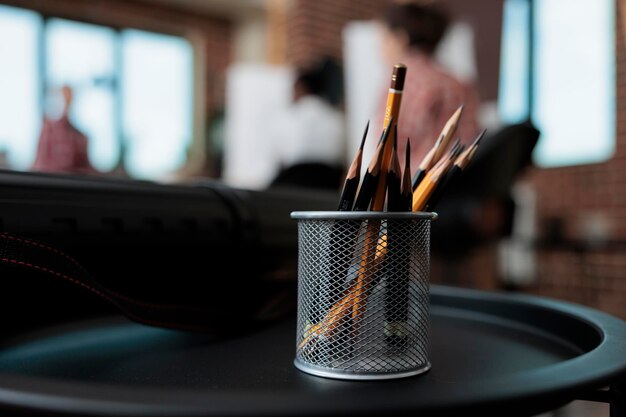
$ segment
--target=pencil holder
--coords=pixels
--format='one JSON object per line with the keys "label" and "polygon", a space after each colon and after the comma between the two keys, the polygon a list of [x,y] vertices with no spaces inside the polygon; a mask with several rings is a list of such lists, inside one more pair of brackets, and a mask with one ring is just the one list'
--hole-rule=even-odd
{"label": "pencil holder", "polygon": [[434,213],[346,212],[293,212],[290,216],[298,221],[298,310],[295,366],[302,371],[323,377],[366,380],[399,378],[420,374],[431,368],[428,354],[429,334],[430,222],[437,217]]}

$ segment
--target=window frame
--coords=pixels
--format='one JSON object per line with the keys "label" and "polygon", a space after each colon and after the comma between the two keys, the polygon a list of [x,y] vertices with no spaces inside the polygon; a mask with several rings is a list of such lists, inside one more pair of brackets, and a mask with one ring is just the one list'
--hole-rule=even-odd
{"label": "window frame", "polygon": [[[518,122],[535,124],[533,116],[537,108],[537,99],[536,92],[537,76],[536,72],[538,67],[537,47],[538,35],[536,0],[515,0],[525,3],[528,9],[528,16],[526,22],[526,53],[524,58],[526,63],[525,69],[525,101],[522,105],[525,115]],[[614,158],[617,138],[616,122],[617,98],[614,88],[608,100],[612,100],[613,114],[611,118],[612,122],[611,130],[613,131],[611,141],[612,151],[608,156],[598,159],[562,163],[538,164],[541,168],[548,169],[591,165],[604,163]],[[615,64],[617,60],[614,39],[612,44],[613,50],[612,60],[613,66],[613,81],[616,82],[616,73]],[[533,155],[533,159],[537,164],[537,147]],[[613,11],[617,14],[617,10],[613,4]],[[500,72],[504,68],[500,62]],[[615,23],[613,22],[613,33],[615,30]],[[502,33],[504,34],[504,24]],[[502,47],[506,47],[503,42]],[[499,95],[503,92],[501,89]]]}
{"label": "window frame", "polygon": [[197,78],[198,66],[197,57],[199,45],[185,31],[175,31],[168,27],[161,29],[143,27],[141,24],[134,25],[130,24],[120,25],[107,22],[67,15],[62,12],[56,13],[26,5],[14,4],[9,3],[2,5],[10,8],[28,11],[39,15],[40,23],[37,29],[38,36],[36,44],[37,65],[36,76],[36,83],[38,87],[38,105],[37,112],[42,118],[45,113],[47,92],[54,86],[49,85],[47,64],[48,52],[47,37],[50,21],[56,19],[103,27],[114,31],[114,42],[113,71],[111,80],[114,106],[113,114],[114,136],[119,150],[118,159],[112,170],[114,170],[122,164],[125,172],[125,149],[127,149],[127,140],[124,128],[124,103],[121,82],[124,65],[123,50],[123,31],[128,30],[135,30],[162,35],[177,37],[187,41],[191,50],[191,69],[190,78],[192,85],[190,98],[191,118],[190,122],[191,140],[191,145],[198,139],[197,127],[203,124],[198,122],[198,107],[204,107],[204,96],[200,94],[201,103],[199,103],[196,90],[193,86]]}

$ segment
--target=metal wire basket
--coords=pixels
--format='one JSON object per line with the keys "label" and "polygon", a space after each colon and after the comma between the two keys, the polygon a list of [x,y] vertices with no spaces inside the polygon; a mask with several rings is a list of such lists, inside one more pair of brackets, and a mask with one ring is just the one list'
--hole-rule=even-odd
{"label": "metal wire basket", "polygon": [[430,368],[428,353],[429,325],[430,221],[436,217],[434,213],[340,212],[293,212],[290,216],[298,221],[299,250],[298,269],[299,283],[296,356],[295,366],[302,371],[319,376],[343,379],[386,379],[410,376],[425,372]]}

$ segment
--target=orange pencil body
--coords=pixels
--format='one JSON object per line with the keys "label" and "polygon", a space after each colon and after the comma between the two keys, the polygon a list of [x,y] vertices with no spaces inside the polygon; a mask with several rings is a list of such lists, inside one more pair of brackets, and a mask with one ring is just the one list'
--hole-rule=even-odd
{"label": "orange pencil body", "polygon": [[[398,118],[401,104],[403,87],[407,69],[404,64],[395,64],[391,80],[391,84],[389,89],[384,119],[383,128],[386,128],[393,116],[394,125],[391,129],[396,129],[398,122]],[[385,200],[387,181],[387,174],[391,161],[393,146],[392,141],[388,141],[385,146],[383,154],[382,170],[378,185],[372,201],[372,211],[382,211]],[[390,134],[393,137],[395,131],[391,130]]]}
{"label": "orange pencil body", "polygon": [[[389,122],[392,117],[397,123],[402,97],[402,90],[398,90],[390,87],[388,94],[383,125],[383,129],[386,128]],[[389,134],[393,135],[394,131]]]}
{"label": "orange pencil body", "polygon": [[374,274],[373,270],[375,257],[379,249],[377,244],[380,225],[380,221],[370,221],[367,226],[365,232],[365,240],[357,277],[354,294],[354,303],[352,309],[352,314],[353,324],[357,327],[364,313],[366,295],[369,290],[370,280]]}
{"label": "orange pencil body", "polygon": [[422,209],[429,197],[432,193],[437,183],[433,180],[431,175],[427,173],[427,176],[421,182],[417,189],[415,190],[413,200],[413,211],[418,211]]}
{"label": "orange pencil body", "polygon": [[426,174],[426,176],[414,192],[413,197],[412,211],[418,211],[423,210],[441,178],[446,174],[453,163],[453,159],[446,159],[448,160],[439,161],[431,171]]}
{"label": "orange pencil body", "polygon": [[[370,269],[373,265],[376,254],[379,250],[377,243],[380,226],[380,222],[372,222],[367,225],[365,246],[362,254],[360,267],[357,276],[357,280],[355,290],[355,299],[352,316],[355,327],[358,327],[358,322],[364,311],[368,288],[370,283],[366,281],[365,276],[372,273]],[[392,119],[395,126],[390,127],[394,130],[397,126],[406,72],[406,66],[403,64],[396,64],[393,71],[391,81],[385,112],[384,125],[385,129]],[[392,161],[393,141],[387,141],[384,145],[380,176],[378,184],[372,200],[371,207],[371,211],[382,211],[384,207],[387,185],[387,174]],[[390,135],[395,134],[391,130]]]}

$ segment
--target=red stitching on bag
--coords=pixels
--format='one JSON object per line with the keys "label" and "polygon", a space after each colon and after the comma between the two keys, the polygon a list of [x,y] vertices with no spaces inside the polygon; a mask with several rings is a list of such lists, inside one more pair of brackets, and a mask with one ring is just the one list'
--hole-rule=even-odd
{"label": "red stitching on bag", "polygon": [[7,262],[20,265],[25,266],[39,270],[61,277],[90,291],[97,295],[98,295],[117,305],[113,299],[107,295],[102,292],[79,281],[69,276],[47,268],[29,263],[8,258],[2,258],[2,262]]}
{"label": "red stitching on bag", "polygon": [[14,236],[9,234],[5,232],[0,235],[2,237],[24,243],[39,247],[53,252],[58,254],[64,257],[77,266],[82,269],[85,269],[77,261],[70,256],[55,248],[46,245],[39,242],[26,239]]}
{"label": "red stitching on bag", "polygon": [[[156,321],[139,317],[120,306],[114,299],[100,291],[81,282],[69,276],[47,268],[29,263],[8,258],[2,258],[1,261],[20,265],[43,271],[55,275],[80,286],[105,299],[117,306],[121,310],[130,318],[138,322],[158,327],[164,327],[178,329],[184,329],[196,331],[207,331],[203,327],[194,325],[176,324]],[[128,299],[134,303],[136,301]]]}
{"label": "red stitching on bag", "polygon": [[[141,306],[158,309],[178,309],[201,313],[209,313],[208,311],[200,308],[176,305],[174,304],[156,304],[148,303],[133,299],[107,288],[107,291],[114,296],[127,302]],[[25,244],[42,248],[62,256],[68,260],[89,275],[89,272],[79,263],[75,259],[59,250],[41,243],[27,239],[14,236],[5,232],[0,234],[0,237],[20,242]],[[95,291],[101,292],[92,287],[90,287],[80,281],[67,277],[70,281]],[[41,269],[45,271],[46,267],[24,264],[33,267],[37,269]],[[19,261],[11,260],[7,261],[14,263],[19,263]],[[58,274],[57,272],[51,271],[51,273]],[[111,300],[110,296],[108,299]]]}

